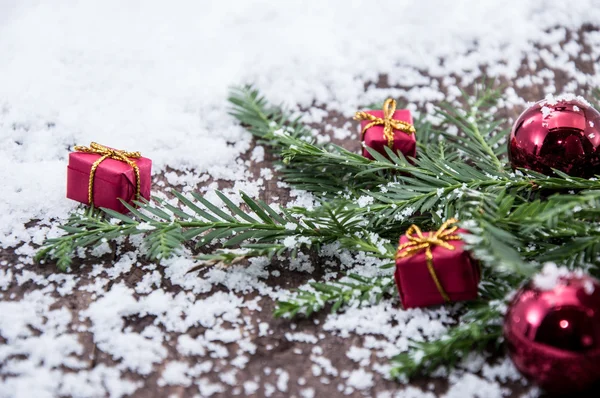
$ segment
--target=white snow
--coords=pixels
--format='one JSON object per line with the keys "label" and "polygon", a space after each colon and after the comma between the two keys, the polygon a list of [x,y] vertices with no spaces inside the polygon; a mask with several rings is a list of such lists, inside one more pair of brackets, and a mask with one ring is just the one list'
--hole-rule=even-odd
{"label": "white snow", "polygon": [[359,207],[363,208],[369,205],[374,203],[374,199],[372,196],[368,196],[364,195],[364,196],[359,197],[357,203],[359,206]]}
{"label": "white snow", "polygon": [[348,378],[347,384],[352,387],[360,390],[364,390],[372,387],[374,383],[373,378],[373,374],[362,369],[360,369],[351,372]]}
{"label": "white snow", "polygon": [[162,377],[158,382],[159,385],[179,385],[188,386],[191,384],[191,380],[187,374],[186,374],[189,370],[189,366],[183,362],[176,361],[168,363],[162,373]]}
{"label": "white snow", "polygon": [[290,377],[287,371],[281,371],[279,368],[277,373],[279,374],[279,375],[277,379],[277,388],[282,392],[286,392],[288,389],[288,385],[289,377]]}
{"label": "white snow", "polygon": [[571,276],[582,276],[584,271],[580,270],[571,271],[566,266],[559,267],[554,263],[549,262],[545,264],[541,272],[537,274],[533,277],[533,283],[535,287],[541,290],[551,290],[555,288],[563,278]]}
{"label": "white snow", "polygon": [[542,106],[541,111],[543,115],[544,118],[550,115],[551,112],[552,114],[552,109],[547,106]]}
{"label": "white snow", "polygon": [[[271,269],[268,259],[254,259],[248,264],[187,274],[197,263],[187,251],[159,264],[146,263],[135,239],[133,252],[118,252],[114,260],[108,255],[67,275],[51,274],[31,261],[36,248],[45,238],[59,235],[58,226],[78,204],[65,199],[65,169],[71,146],[96,141],[118,148],[137,150],[153,160],[154,194],[166,198],[169,188],[200,192],[215,200],[216,180],[232,182],[224,191],[234,203],[240,203],[239,189],[257,197],[277,175],[268,162],[265,147],[252,145],[252,137],[227,114],[228,87],[253,82],[274,104],[285,103],[318,128],[315,138],[320,142],[357,138],[356,125],[348,120],[356,109],[389,96],[405,98],[411,110],[432,109],[432,102],[460,97],[460,88],[480,78],[484,66],[488,76],[517,82],[505,89],[504,109],[518,109],[540,98],[520,98],[515,89],[539,85],[548,105],[574,97],[556,96],[555,69],[567,78],[566,92],[600,84],[597,64],[592,75],[577,70],[571,58],[579,55],[585,41],[591,52],[580,56],[595,61],[600,54],[600,34],[594,31],[575,36],[561,47],[567,31],[600,20],[600,11],[593,0],[532,2],[459,0],[448,7],[446,2],[385,1],[376,7],[369,1],[264,1],[196,2],[191,0],[130,2],[57,0],[52,2],[5,0],[0,3],[0,210],[0,250],[15,250],[17,254],[0,260],[0,338],[0,397],[129,396],[156,380],[157,386],[181,386],[201,396],[262,393],[266,396],[288,394],[298,376],[281,367],[240,384],[237,375],[255,362],[263,340],[276,337],[310,352],[306,375],[341,391],[369,393],[385,373],[389,358],[408,349],[408,338],[420,341],[439,336],[453,323],[452,308],[400,311],[395,299],[325,317],[316,332],[273,324],[264,303],[287,296],[287,286],[275,286],[267,279],[288,271]],[[447,396],[497,396],[504,393],[497,380],[516,380],[514,369],[504,361],[495,367],[483,365],[481,378],[463,369],[452,375]],[[362,255],[353,255],[329,244],[321,254],[328,278],[339,278],[339,268],[366,275],[377,273],[377,261]],[[344,362],[332,363],[327,349],[311,346],[331,336],[352,341]],[[279,198],[267,198],[274,208],[280,205],[316,206],[315,197],[293,190],[291,203],[278,203]],[[299,252],[297,260],[282,259],[282,266],[311,273],[316,267],[309,256]],[[551,266],[535,279],[538,286],[551,289],[562,270]],[[414,387],[405,387],[401,396],[433,396]],[[374,83],[380,75],[388,75],[388,83],[396,88],[377,88]],[[411,216],[416,209],[406,208],[394,215],[399,222]],[[337,125],[321,125],[331,112],[339,118]],[[531,75],[515,79],[522,64],[531,68]],[[302,397],[319,396],[313,387],[299,390]],[[112,254],[113,247],[105,243],[94,254]],[[249,171],[250,162],[261,163],[259,177]],[[372,204],[374,198],[363,196],[357,202],[362,208]],[[291,237],[283,243],[291,248],[302,242]],[[482,365],[473,357],[466,368]],[[140,230],[152,230],[151,224],[141,224]],[[299,225],[288,223],[288,231]]]}
{"label": "white snow", "polygon": [[584,289],[586,293],[586,294],[591,295],[595,292],[595,288],[596,288],[594,284],[591,280],[586,280],[584,283]]}
{"label": "white snow", "polygon": [[292,341],[308,343],[315,344],[319,341],[318,340],[314,335],[305,333],[285,333],[285,337],[288,341]]}

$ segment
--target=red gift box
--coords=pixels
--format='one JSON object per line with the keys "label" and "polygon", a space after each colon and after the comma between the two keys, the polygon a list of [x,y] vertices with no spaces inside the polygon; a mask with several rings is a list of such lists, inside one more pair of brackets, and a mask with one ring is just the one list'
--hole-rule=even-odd
{"label": "red gift box", "polygon": [[[479,265],[464,248],[464,243],[457,235],[467,231],[453,227],[449,229],[444,229],[453,221],[448,221],[441,229],[436,232],[421,233],[415,225],[400,239],[400,245],[396,260],[395,280],[400,296],[403,307],[407,308],[433,306],[450,302],[471,300],[477,298],[480,278],[480,270]],[[442,241],[449,236],[444,245],[432,243],[428,244],[426,239],[445,230],[440,237]],[[432,266],[433,273],[430,271],[428,261]],[[428,260],[428,249],[431,255]]]}
{"label": "red gift box", "polygon": [[[93,143],[90,147],[76,147],[77,152],[69,153],[69,163],[67,173],[67,197],[85,204],[90,204],[89,189],[91,184],[93,206],[98,207],[110,208],[121,213],[128,213],[127,208],[117,199],[121,198],[130,204],[136,197],[138,192],[136,170],[131,166],[136,165],[139,171],[139,193],[142,198],[150,199],[151,177],[152,160],[140,156],[139,153],[132,153],[116,150]],[[96,166],[92,181],[90,177],[94,164],[102,158],[104,159]]]}
{"label": "red gift box", "polygon": [[[355,119],[361,121],[360,127],[362,132],[363,150],[363,156],[374,159],[365,147],[371,148],[385,156],[387,156],[385,149],[386,145],[396,153],[401,152],[404,156],[411,157],[416,157],[416,140],[414,132],[413,121],[410,110],[406,109],[395,110],[395,100],[387,100],[383,110],[371,110],[357,113]],[[386,135],[385,131],[386,125],[386,119],[390,119],[391,132],[393,133],[393,139],[390,146],[390,141]],[[405,123],[394,123],[394,121],[399,121]],[[402,129],[394,128],[394,126],[403,128]]]}

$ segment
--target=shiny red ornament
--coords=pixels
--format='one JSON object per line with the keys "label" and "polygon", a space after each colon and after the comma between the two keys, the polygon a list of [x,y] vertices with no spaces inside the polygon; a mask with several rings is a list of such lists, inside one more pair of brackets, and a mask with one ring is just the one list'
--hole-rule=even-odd
{"label": "shiny red ornament", "polygon": [[520,372],[551,393],[580,392],[591,389],[595,383],[600,383],[600,281],[589,276],[571,276],[560,278],[558,284],[551,290],[541,290],[530,283],[519,291],[510,306],[504,321],[504,334],[510,357]]}
{"label": "shiny red ornament", "polygon": [[536,171],[551,176],[553,168],[576,177],[588,178],[600,173],[600,113],[581,98],[570,95],[559,97],[550,97],[542,101],[537,102],[522,113],[515,123],[510,134],[508,145],[508,153],[511,164],[514,168],[524,168]]}

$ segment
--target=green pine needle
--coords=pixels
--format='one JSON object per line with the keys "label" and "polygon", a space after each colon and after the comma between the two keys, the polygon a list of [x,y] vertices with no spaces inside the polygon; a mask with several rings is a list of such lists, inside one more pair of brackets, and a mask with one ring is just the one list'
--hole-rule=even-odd
{"label": "green pine needle", "polygon": [[275,317],[291,318],[300,314],[308,317],[313,313],[319,311],[329,304],[331,304],[331,312],[334,313],[347,306],[355,305],[366,305],[379,303],[385,294],[390,295],[395,289],[393,278],[389,276],[373,277],[369,278],[354,274],[349,274],[337,282],[323,283],[313,282],[309,284],[310,290],[306,289],[301,289],[296,292],[295,296],[287,300],[278,302],[274,314]]}
{"label": "green pine needle", "polygon": [[493,307],[483,305],[468,312],[462,317],[460,325],[453,327],[439,339],[426,342],[411,342],[411,350],[400,354],[392,359],[392,368],[390,373],[393,378],[405,379],[421,374],[429,374],[441,366],[453,367],[471,352],[482,351],[492,346],[498,347],[499,339],[502,335],[502,314]]}

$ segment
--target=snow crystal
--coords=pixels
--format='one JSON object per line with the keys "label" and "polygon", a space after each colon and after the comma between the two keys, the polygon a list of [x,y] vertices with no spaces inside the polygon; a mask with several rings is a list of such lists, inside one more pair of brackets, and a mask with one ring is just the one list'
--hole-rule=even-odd
{"label": "snow crystal", "polygon": [[91,330],[94,334],[94,341],[101,350],[122,361],[123,366],[144,375],[149,374],[152,370],[152,364],[159,362],[166,357],[167,351],[160,341],[149,340],[136,333],[129,332],[124,330],[124,322],[122,317],[134,313],[136,309],[135,300],[132,295],[132,291],[120,284],[114,286],[112,290],[99,300],[91,304],[89,308],[84,314],[90,317],[92,324]]}
{"label": "snow crystal", "polygon": [[13,277],[13,272],[9,269],[0,269],[0,290],[7,290],[8,287],[12,281]]}
{"label": "snow crystal", "polygon": [[541,109],[542,114],[544,118],[545,118],[551,114],[552,113],[552,109],[546,106],[543,106]]}
{"label": "snow crystal", "polygon": [[256,146],[252,151],[251,156],[251,160],[258,163],[264,161],[265,150],[263,146]]}
{"label": "snow crystal", "polygon": [[581,274],[581,272],[575,272],[570,271],[567,267],[559,267],[554,263],[545,263],[541,272],[537,274],[533,277],[533,283],[535,287],[541,290],[553,290],[559,283],[561,279],[570,275],[577,274]]}
{"label": "snow crystal", "polygon": [[231,371],[223,372],[219,373],[219,379],[223,382],[231,386],[237,385],[237,381],[236,376],[237,370],[233,369],[229,370]]}
{"label": "snow crystal", "polygon": [[136,229],[144,231],[151,231],[156,229],[156,227],[146,222],[141,222],[143,223],[139,223],[136,227]]}
{"label": "snow crystal", "polygon": [[297,229],[298,225],[294,223],[289,222],[285,224],[285,228],[288,230],[292,230],[292,231]]}
{"label": "snow crystal", "polygon": [[268,180],[272,179],[273,177],[273,172],[271,169],[267,168],[262,168],[260,171],[260,176]]}
{"label": "snow crystal", "polygon": [[285,238],[282,243],[288,248],[292,248],[296,247],[297,243],[297,241],[296,237],[292,236],[289,236]]}
{"label": "snow crystal", "polygon": [[311,367],[311,370],[313,375],[318,377],[319,376],[322,374],[322,368],[319,366],[315,364],[314,363]]}
{"label": "snow crystal", "polygon": [[373,374],[365,371],[361,368],[362,369],[355,370],[351,372],[349,378],[348,376],[347,384],[352,387],[361,390],[368,389],[374,385]]}
{"label": "snow crystal", "polygon": [[300,392],[300,396],[303,398],[312,398],[316,397],[314,388],[305,388],[307,389],[302,389]]}
{"label": "snow crystal", "polygon": [[269,329],[269,324],[265,322],[261,322],[258,326],[259,326],[259,335],[260,337],[265,336],[267,336]]}
{"label": "snow crystal", "polygon": [[313,335],[305,333],[285,333],[285,336],[288,341],[294,341],[315,344],[318,342],[318,339]]}
{"label": "snow crystal", "polygon": [[173,385],[180,385],[187,386],[191,384],[191,379],[186,374],[189,369],[189,367],[187,363],[177,361],[173,361],[168,363],[162,373],[161,377],[158,381],[158,386]]}
{"label": "snow crystal", "polygon": [[552,94],[548,94],[543,101],[539,102],[542,107],[545,107],[545,104],[553,106],[561,102],[565,102],[578,101],[583,104],[587,106],[591,107],[591,105],[584,97],[576,95],[572,93],[566,93],[556,96]]}
{"label": "snow crystal", "polygon": [[369,349],[352,346],[346,354],[349,358],[356,362],[360,363],[362,366],[367,365],[370,361],[371,352]]}
{"label": "snow crystal", "polygon": [[218,383],[213,383],[207,378],[201,378],[197,384],[198,384],[200,394],[204,397],[209,397],[215,394],[221,393],[224,391],[224,387]]}
{"label": "snow crystal", "polygon": [[259,384],[254,381],[245,381],[243,384],[244,389],[244,393],[247,395],[250,395],[256,393],[256,392],[259,388]]}
{"label": "snow crystal", "polygon": [[371,196],[364,195],[360,197],[359,197],[357,201],[358,206],[362,208],[363,208],[374,203],[374,198]]}
{"label": "snow crystal", "polygon": [[278,389],[283,392],[286,392],[288,388],[289,375],[287,371],[281,371],[277,379],[277,383],[276,384]]}
{"label": "snow crystal", "polygon": [[504,358],[500,363],[491,365],[489,364],[484,365],[481,371],[482,375],[487,379],[491,381],[498,380],[502,382],[513,381],[517,381],[521,379],[521,375],[514,365],[512,361],[508,358]]}
{"label": "snow crystal", "polygon": [[595,287],[594,283],[590,280],[586,280],[585,282],[584,280],[584,291],[587,293],[585,294],[592,295],[595,291]]}
{"label": "snow crystal", "polygon": [[499,398],[505,395],[501,386],[496,383],[485,380],[473,374],[466,373],[462,377],[452,380],[451,381],[451,385],[448,391],[442,396],[445,398],[481,397],[497,397]]}
{"label": "snow crystal", "polygon": [[264,388],[265,392],[265,396],[268,397],[272,396],[275,392],[276,391],[275,386],[269,383],[265,383]]}

